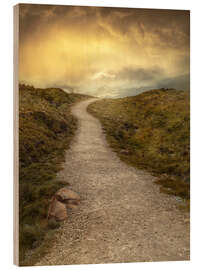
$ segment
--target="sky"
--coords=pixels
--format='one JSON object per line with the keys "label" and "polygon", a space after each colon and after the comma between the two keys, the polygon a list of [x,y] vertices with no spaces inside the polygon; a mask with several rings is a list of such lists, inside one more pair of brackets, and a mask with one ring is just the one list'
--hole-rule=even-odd
{"label": "sky", "polygon": [[190,16],[189,11],[179,10],[169,10],[122,8],[89,7],[75,6],[20,4],[19,15],[19,80],[24,83],[33,85],[37,87],[58,87],[67,90],[102,97],[118,97],[135,95],[143,91],[158,88],[175,88],[179,90],[189,90],[190,76]]}

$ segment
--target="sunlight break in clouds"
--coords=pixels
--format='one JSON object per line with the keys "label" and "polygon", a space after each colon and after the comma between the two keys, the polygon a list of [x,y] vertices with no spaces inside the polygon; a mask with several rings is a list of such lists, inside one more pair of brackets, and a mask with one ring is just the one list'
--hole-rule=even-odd
{"label": "sunlight break in clouds", "polygon": [[189,90],[189,65],[190,45],[189,34],[190,28],[189,11],[119,8],[87,7],[24,4],[20,4],[20,22],[19,75],[20,81],[39,87],[59,87],[67,90],[101,96],[118,96],[133,95],[143,90],[161,87],[171,87],[183,90]]}
{"label": "sunlight break in clouds", "polygon": [[115,78],[115,75],[113,74],[108,73],[104,72],[99,72],[95,73],[92,77],[92,80],[100,79],[103,78],[101,79],[106,78],[112,78],[110,79]]}

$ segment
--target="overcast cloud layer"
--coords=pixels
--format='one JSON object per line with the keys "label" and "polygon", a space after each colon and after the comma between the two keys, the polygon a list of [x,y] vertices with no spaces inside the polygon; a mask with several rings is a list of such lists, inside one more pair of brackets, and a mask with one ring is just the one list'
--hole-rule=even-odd
{"label": "overcast cloud layer", "polygon": [[78,92],[101,96],[118,96],[133,95],[143,90],[164,87],[171,87],[182,90],[189,90],[189,44],[190,32],[189,11],[139,9],[121,8],[77,7],[69,6],[39,5],[20,4],[20,69],[19,73],[20,81],[32,84],[37,87],[58,87]]}

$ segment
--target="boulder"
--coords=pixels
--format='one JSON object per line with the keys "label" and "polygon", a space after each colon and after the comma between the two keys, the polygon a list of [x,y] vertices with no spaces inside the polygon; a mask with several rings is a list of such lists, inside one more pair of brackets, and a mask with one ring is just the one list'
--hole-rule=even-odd
{"label": "boulder", "polygon": [[48,211],[48,219],[52,219],[53,218],[57,221],[61,221],[65,220],[68,216],[67,217],[67,212],[65,204],[64,204],[57,200],[58,199],[54,196],[51,201]]}
{"label": "boulder", "polygon": [[75,192],[74,191],[69,189],[65,187],[57,191],[56,195],[55,195],[58,201],[62,202],[67,204],[69,200],[73,200],[78,201],[80,200],[80,196]]}

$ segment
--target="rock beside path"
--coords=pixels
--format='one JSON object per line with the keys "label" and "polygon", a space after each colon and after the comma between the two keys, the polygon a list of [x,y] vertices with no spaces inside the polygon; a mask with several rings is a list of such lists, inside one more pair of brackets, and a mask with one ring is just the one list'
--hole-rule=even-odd
{"label": "rock beside path", "polygon": [[51,203],[49,207],[48,214],[48,219],[55,219],[57,221],[62,221],[66,219],[68,217],[66,208],[65,204],[62,203],[57,200],[56,197],[53,197],[51,201]]}
{"label": "rock beside path", "polygon": [[80,197],[76,192],[65,187],[63,188],[61,188],[56,194],[57,199],[61,202],[66,203],[68,203],[69,199],[70,200],[80,201]]}
{"label": "rock beside path", "polygon": [[78,208],[80,197],[77,193],[72,190],[69,189],[65,187],[57,191],[56,193],[51,200],[51,202],[48,211],[48,219],[54,219],[57,221],[62,221],[66,219],[67,219],[68,215],[67,212],[67,208],[73,210]]}
{"label": "rock beside path", "polygon": [[[86,108],[94,99],[79,103],[72,108],[73,115],[78,118],[78,130],[71,146],[67,153],[64,168],[57,177],[61,181],[68,181],[73,189],[82,194],[82,203],[77,211],[72,212],[67,205],[68,218],[56,232],[53,244],[45,256],[38,261],[36,265],[58,265],[112,263],[162,261],[178,261],[190,259],[190,230],[189,213],[178,210],[180,203],[172,196],[164,193],[160,193],[158,185],[153,182],[157,179],[147,172],[133,168],[122,162],[107,144],[103,130],[99,121],[86,112]],[[69,206],[76,202],[68,197]]]}

